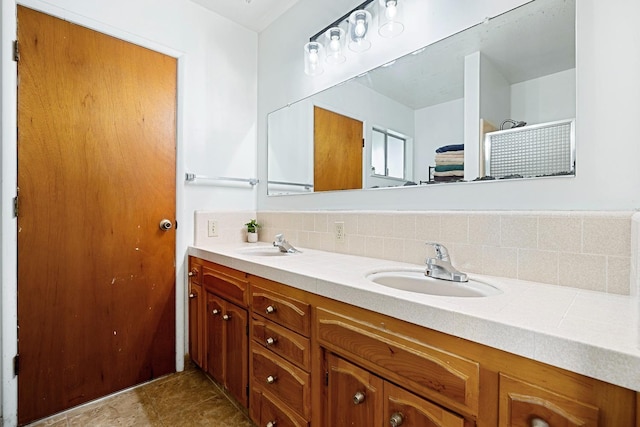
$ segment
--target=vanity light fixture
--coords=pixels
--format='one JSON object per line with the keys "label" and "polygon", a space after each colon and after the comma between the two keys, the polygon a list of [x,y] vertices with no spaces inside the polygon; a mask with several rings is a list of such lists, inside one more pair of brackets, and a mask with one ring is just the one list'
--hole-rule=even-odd
{"label": "vanity light fixture", "polygon": [[305,44],[304,49],[305,69],[305,73],[310,76],[316,76],[322,74],[324,71],[323,65],[324,57],[324,48],[322,44],[316,41],[310,41],[309,43]]}
{"label": "vanity light fixture", "polygon": [[358,53],[366,51],[371,47],[370,34],[373,16],[367,8],[376,1],[378,9],[375,13],[378,17],[379,33],[381,37],[394,37],[403,32],[404,26],[401,21],[402,10],[400,3],[404,0],[367,0],[356,7],[311,37],[304,47],[304,55],[305,73],[313,77],[324,72],[323,62],[332,65],[346,62],[345,48],[347,44],[351,51]]}
{"label": "vanity light fixture", "polygon": [[368,50],[371,46],[371,42],[368,40],[369,36],[369,28],[372,18],[371,13],[365,10],[357,10],[352,12],[349,18],[349,49],[359,53]]}
{"label": "vanity light fixture", "polygon": [[400,0],[379,0],[379,9],[378,18],[379,22],[378,31],[381,36],[387,38],[396,37],[404,31],[404,26],[402,23],[402,9]]}
{"label": "vanity light fixture", "polygon": [[346,57],[344,54],[344,49],[346,37],[346,31],[339,27],[332,27],[325,32],[326,62],[330,64],[338,64],[346,61]]}

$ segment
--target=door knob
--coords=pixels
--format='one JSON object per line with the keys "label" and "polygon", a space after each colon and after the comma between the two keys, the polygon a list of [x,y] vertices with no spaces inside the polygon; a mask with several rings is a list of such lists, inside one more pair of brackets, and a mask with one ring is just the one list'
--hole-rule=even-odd
{"label": "door knob", "polygon": [[163,231],[167,231],[171,229],[172,227],[172,223],[170,220],[166,219],[162,219],[159,224],[159,228]]}

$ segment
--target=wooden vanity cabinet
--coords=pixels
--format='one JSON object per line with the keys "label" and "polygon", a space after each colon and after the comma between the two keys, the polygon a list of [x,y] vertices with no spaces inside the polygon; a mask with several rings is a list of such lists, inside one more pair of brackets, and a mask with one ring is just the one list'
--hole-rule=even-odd
{"label": "wooden vanity cabinet", "polygon": [[199,367],[203,367],[204,351],[204,321],[205,299],[200,281],[202,264],[200,259],[193,257],[189,257],[188,278],[188,288],[189,350],[189,354],[193,362]]}
{"label": "wooden vanity cabinet", "polygon": [[250,381],[251,390],[250,415],[254,422],[260,426],[305,426],[311,423],[311,346],[310,342],[311,316],[311,306],[305,299],[307,294],[268,280],[251,277],[251,293],[250,302],[251,308]]}
{"label": "wooden vanity cabinet", "polygon": [[206,356],[203,368],[235,398],[243,406],[248,407],[249,396],[248,365],[248,342],[249,320],[247,306],[248,284],[245,273],[230,269],[210,263],[204,262],[202,269],[202,284],[206,300],[206,311],[204,329]]}
{"label": "wooden vanity cabinet", "polygon": [[[190,276],[190,291],[202,291],[190,303],[190,350],[195,362],[199,344],[204,351],[200,364],[246,406],[247,382],[250,386],[249,415],[259,427],[323,427],[346,426],[380,427],[392,425],[430,427],[533,427],[556,426],[640,427],[640,395],[631,390],[390,317],[207,262],[189,261],[201,274]],[[203,313],[203,336],[198,333],[198,309]],[[225,313],[240,321],[238,325],[224,320]]]}

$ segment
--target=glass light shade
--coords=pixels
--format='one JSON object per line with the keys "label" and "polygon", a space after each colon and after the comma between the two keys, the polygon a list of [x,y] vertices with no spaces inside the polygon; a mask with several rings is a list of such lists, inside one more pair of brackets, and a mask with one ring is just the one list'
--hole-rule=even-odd
{"label": "glass light shade", "polygon": [[305,73],[310,76],[314,76],[322,74],[324,71],[323,65],[324,59],[324,49],[321,43],[315,42],[309,42],[304,45],[304,57]]}
{"label": "glass light shade", "polygon": [[336,27],[332,27],[325,32],[325,42],[326,62],[330,64],[338,64],[346,61],[346,57],[344,54],[344,49],[346,42],[346,33],[342,28]]}
{"label": "glass light shade", "polygon": [[349,18],[349,49],[355,52],[362,52],[368,50],[371,46],[371,42],[368,40],[369,28],[372,18],[371,14],[367,11],[363,10],[357,10],[352,12]]}
{"label": "glass light shade", "polygon": [[394,37],[400,34],[404,31],[404,26],[402,23],[402,13],[401,0],[378,0],[379,5],[378,18],[378,31],[380,36],[388,38]]}

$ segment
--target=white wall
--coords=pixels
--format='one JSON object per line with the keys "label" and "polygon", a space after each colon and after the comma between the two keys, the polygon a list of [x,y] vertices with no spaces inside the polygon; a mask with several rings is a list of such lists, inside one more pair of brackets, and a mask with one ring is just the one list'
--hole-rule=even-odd
{"label": "white wall", "polygon": [[[177,288],[177,367],[181,368],[185,351],[185,260],[187,246],[193,242],[193,210],[256,210],[255,190],[248,186],[220,187],[184,183],[184,172],[190,172],[209,176],[254,177],[256,173],[257,63],[257,34],[225,19],[187,0],[113,0],[109,1],[65,0],[20,0],[21,4],[179,58],[177,176]],[[16,267],[15,223],[9,203],[16,189],[16,148],[15,123],[16,97],[15,64],[8,60],[11,44],[15,37],[16,4],[13,0],[2,0],[2,250],[2,317],[3,321],[2,380],[4,426],[16,425],[17,385],[12,373],[11,359],[16,353]]]}
{"label": "white wall", "polygon": [[576,106],[574,101],[576,94],[576,69],[570,69],[539,78],[511,85],[511,118],[515,120],[523,120],[530,124],[535,124],[574,118],[576,114]]}
{"label": "white wall", "polygon": [[[635,22],[640,13],[640,3],[636,0],[614,0],[607,2],[595,0],[582,0],[577,3],[576,114],[577,176],[573,178],[555,178],[542,180],[489,182],[406,188],[378,191],[358,191],[292,196],[267,197],[265,190],[258,193],[258,210],[381,209],[391,207],[401,210],[446,209],[585,210],[621,210],[636,209],[640,203],[640,169],[635,165],[640,156],[637,132],[629,123],[634,123],[640,115],[640,79],[640,55],[629,54],[637,51],[640,28]],[[266,164],[262,158],[267,149],[264,118],[268,112],[432,42],[452,32],[469,26],[525,2],[516,0],[490,1],[406,0],[414,9],[405,15],[407,25],[404,35],[392,40],[377,40],[370,51],[336,69],[327,67],[323,75],[313,78],[304,75],[301,45],[313,34],[360,1],[338,0],[302,0],[282,17],[259,35],[259,87],[258,170],[260,178],[266,177]],[[624,175],[610,173],[610,165],[614,164]],[[627,154],[622,160],[618,157],[619,149]],[[617,150],[607,149],[614,143]]]}
{"label": "white wall", "polygon": [[423,108],[415,111],[415,125],[414,166],[416,182],[429,180],[429,166],[435,166],[435,150],[441,146],[464,143],[464,99],[455,100]]}

